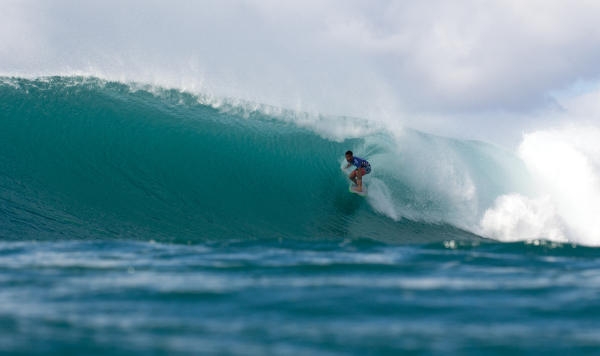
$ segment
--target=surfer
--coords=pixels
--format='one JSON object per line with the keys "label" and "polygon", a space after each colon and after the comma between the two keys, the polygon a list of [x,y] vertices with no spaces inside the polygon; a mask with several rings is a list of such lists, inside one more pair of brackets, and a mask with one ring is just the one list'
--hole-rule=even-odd
{"label": "surfer", "polygon": [[345,168],[347,168],[353,165],[357,168],[350,173],[349,178],[356,186],[355,190],[362,193],[362,177],[367,174],[371,173],[371,168],[370,164],[367,160],[357,157],[353,156],[353,152],[349,150],[345,153],[345,157],[348,164]]}

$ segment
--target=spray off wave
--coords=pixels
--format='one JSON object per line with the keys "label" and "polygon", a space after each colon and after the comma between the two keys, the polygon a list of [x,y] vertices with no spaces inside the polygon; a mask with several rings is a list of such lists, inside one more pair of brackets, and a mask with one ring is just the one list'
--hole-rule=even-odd
{"label": "spray off wave", "polygon": [[542,236],[551,240],[565,242],[569,241],[594,246],[600,245],[600,223],[598,219],[600,212],[600,146],[600,130],[590,127],[542,131],[526,135],[519,149],[519,155],[525,163],[536,188],[527,196],[516,194],[502,196],[498,198],[494,207],[487,211],[482,221],[483,234],[505,241],[511,241]]}
{"label": "spray off wave", "polygon": [[[113,82],[86,77],[54,77],[38,79],[5,78],[0,85],[2,165],[0,188],[3,232],[8,238],[84,237],[148,238],[181,241],[232,238],[370,238],[389,241],[436,241],[475,237],[469,233],[505,241],[543,238],[592,245],[600,244],[592,215],[598,212],[598,155],[593,142],[598,132],[588,131],[587,139],[574,138],[574,132],[537,133],[526,137],[517,156],[486,143],[446,138],[408,129],[392,129],[357,119],[304,114],[251,103],[211,98],[178,91]],[[369,196],[366,200],[347,194],[347,181],[337,165],[348,148],[369,158],[375,170],[368,178]],[[568,169],[571,175],[555,176],[547,169]],[[572,195],[563,189],[570,183],[577,184],[578,194]],[[550,152],[547,145],[555,142],[561,136],[563,145]]]}

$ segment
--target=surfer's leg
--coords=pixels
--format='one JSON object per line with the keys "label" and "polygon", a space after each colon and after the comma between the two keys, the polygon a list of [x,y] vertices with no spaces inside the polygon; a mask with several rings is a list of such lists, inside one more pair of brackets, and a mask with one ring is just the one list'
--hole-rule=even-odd
{"label": "surfer's leg", "polygon": [[362,179],[364,168],[360,168],[355,171],[356,173],[356,183],[358,186],[356,190],[358,191],[362,191]]}
{"label": "surfer's leg", "polygon": [[349,178],[353,183],[357,185],[358,183],[357,184],[356,173],[357,171],[355,170],[350,173]]}

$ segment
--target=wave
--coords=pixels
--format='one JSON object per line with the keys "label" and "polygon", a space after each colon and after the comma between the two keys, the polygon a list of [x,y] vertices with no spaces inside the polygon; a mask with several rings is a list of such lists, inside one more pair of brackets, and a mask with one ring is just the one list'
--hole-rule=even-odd
{"label": "wave", "polygon": [[[538,188],[528,160],[490,144],[440,137],[409,129],[391,131],[360,119],[307,114],[229,99],[217,99],[176,90],[83,77],[48,77],[35,79],[3,78],[0,82],[0,119],[4,130],[0,131],[0,223],[5,238],[136,238],[178,241],[279,238],[371,238],[391,242],[414,241],[422,242],[455,239],[481,239],[477,235],[507,240],[536,238],[565,239],[565,234],[551,234],[555,230],[537,229],[533,234],[505,227],[513,220],[501,214],[510,197],[527,197]],[[367,200],[347,193],[347,180],[339,167],[348,148],[370,159],[374,172],[365,179],[370,191]],[[581,241],[594,244],[587,234]]]}

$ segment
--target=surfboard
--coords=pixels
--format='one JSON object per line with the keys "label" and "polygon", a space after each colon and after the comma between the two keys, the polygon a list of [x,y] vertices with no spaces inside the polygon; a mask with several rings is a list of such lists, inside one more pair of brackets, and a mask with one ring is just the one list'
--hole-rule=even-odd
{"label": "surfboard", "polygon": [[367,187],[363,181],[362,187],[362,191],[358,191],[354,189],[357,187],[355,184],[351,183],[349,187],[349,191],[360,196],[366,197],[368,192]]}

